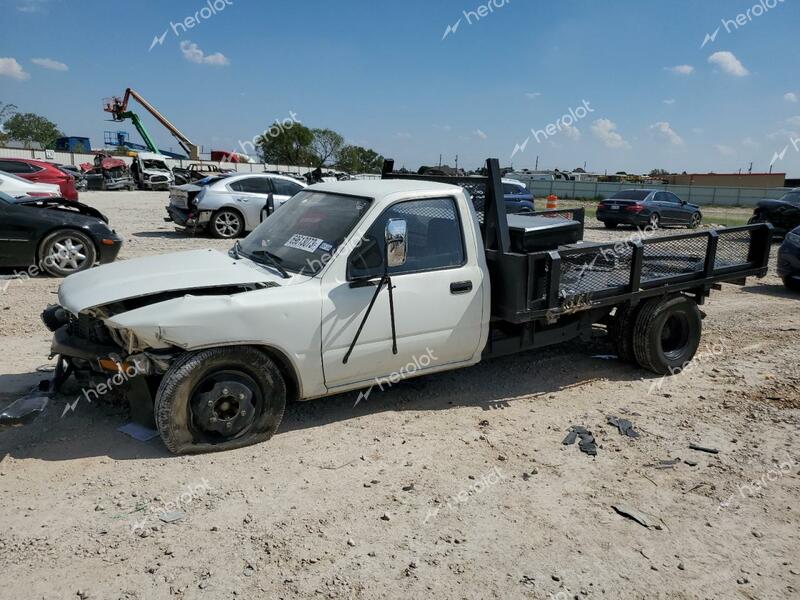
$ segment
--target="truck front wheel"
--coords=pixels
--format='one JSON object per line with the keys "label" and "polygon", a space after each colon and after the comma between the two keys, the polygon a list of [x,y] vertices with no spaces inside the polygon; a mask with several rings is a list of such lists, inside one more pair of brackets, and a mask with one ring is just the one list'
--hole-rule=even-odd
{"label": "truck front wheel", "polygon": [[286,386],[283,376],[273,360],[256,348],[248,347],[223,347],[187,353],[178,358],[164,376],[157,392],[155,403],[155,416],[159,432],[167,448],[174,454],[190,454],[228,450],[266,441],[275,433],[282,419],[286,402]]}
{"label": "truck front wheel", "polygon": [[661,375],[675,374],[680,372],[693,358],[699,346],[702,330],[702,322],[700,310],[694,301],[684,296],[670,296],[663,298],[655,298],[648,301],[639,310],[633,330],[633,348],[636,360],[642,367]]}

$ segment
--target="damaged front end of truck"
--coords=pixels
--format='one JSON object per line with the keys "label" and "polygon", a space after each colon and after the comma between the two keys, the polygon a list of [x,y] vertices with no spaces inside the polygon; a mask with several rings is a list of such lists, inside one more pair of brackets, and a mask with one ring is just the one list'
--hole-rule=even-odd
{"label": "damaged front end of truck", "polygon": [[[59,303],[44,310],[41,320],[52,333],[51,358],[58,357],[52,380],[40,382],[38,389],[13,403],[0,414],[0,427],[6,428],[28,424],[44,412],[50,398],[61,391],[68,379],[73,378],[81,390],[74,400],[129,405],[132,421],[154,429],[154,401],[161,380],[177,357],[191,348],[202,346],[202,337],[222,343],[236,343],[225,337],[224,321],[234,307],[236,297],[245,293],[279,286],[275,276],[264,270],[214,250],[201,250],[121,262],[75,275],[66,279],[59,290]],[[194,319],[203,314],[209,328],[201,333]],[[65,413],[75,406],[71,400],[67,402]]]}

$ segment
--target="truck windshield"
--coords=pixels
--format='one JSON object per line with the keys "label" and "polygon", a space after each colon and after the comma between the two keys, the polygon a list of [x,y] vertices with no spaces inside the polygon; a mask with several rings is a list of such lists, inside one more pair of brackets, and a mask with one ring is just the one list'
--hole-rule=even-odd
{"label": "truck windshield", "polygon": [[335,254],[369,207],[371,201],[366,198],[312,191],[301,191],[262,223],[241,242],[240,253],[257,261],[260,255],[266,254],[288,271],[312,275],[318,273]]}
{"label": "truck windshield", "polygon": [[792,191],[783,196],[781,199],[783,201],[795,204],[800,204],[800,191]]}

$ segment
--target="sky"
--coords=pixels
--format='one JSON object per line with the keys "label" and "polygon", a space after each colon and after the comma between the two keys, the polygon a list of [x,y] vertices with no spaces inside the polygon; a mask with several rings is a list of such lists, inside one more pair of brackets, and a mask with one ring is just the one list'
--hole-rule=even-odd
{"label": "sky", "polygon": [[[108,123],[101,99],[135,88],[203,149],[238,150],[277,120],[295,118],[306,126],[335,129],[350,143],[367,146],[409,168],[440,162],[477,169],[488,156],[519,168],[564,169],[583,167],[592,172],[647,172],[656,168],[679,172],[723,172],[772,170],[800,177],[800,46],[796,42],[800,0],[489,0],[323,1],[202,0],[114,2],[87,0],[0,0],[4,34],[0,38],[0,101],[50,118],[65,134],[90,137],[94,148],[102,147],[103,131],[125,129],[139,142],[131,123]],[[176,141],[151,118],[144,122],[163,149],[179,150]]]}

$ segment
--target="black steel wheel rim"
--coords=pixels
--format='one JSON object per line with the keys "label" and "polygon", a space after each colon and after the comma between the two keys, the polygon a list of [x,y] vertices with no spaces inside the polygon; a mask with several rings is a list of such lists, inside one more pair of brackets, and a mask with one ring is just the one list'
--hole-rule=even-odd
{"label": "black steel wheel rim", "polygon": [[264,396],[259,386],[251,376],[239,370],[221,370],[210,374],[203,378],[192,393],[189,404],[189,427],[195,437],[212,443],[239,438],[247,435],[263,411],[264,405]]}
{"label": "black steel wheel rim", "polygon": [[670,315],[665,322],[662,328],[660,338],[661,348],[665,356],[669,360],[677,360],[681,359],[689,343],[690,335],[690,325],[688,317],[685,313],[681,312]]}

